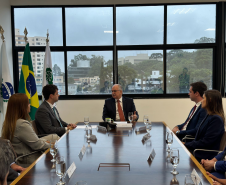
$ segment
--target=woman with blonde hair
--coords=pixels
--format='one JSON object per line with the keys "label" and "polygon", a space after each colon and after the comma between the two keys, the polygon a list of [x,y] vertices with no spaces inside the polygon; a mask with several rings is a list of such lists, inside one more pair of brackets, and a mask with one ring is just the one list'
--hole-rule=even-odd
{"label": "woman with blonde hair", "polygon": [[[222,98],[220,92],[216,90],[208,90],[204,92],[202,103],[202,108],[206,109],[207,113],[207,115],[203,120],[200,125],[196,133],[195,139],[191,142],[185,143],[185,146],[189,149],[192,154],[195,149],[196,149],[219,150],[220,146],[221,139],[225,130],[224,125],[225,119],[222,101]],[[204,152],[200,153],[196,152],[195,156],[197,160],[204,159],[211,159],[213,158],[215,154],[213,153]]]}
{"label": "woman with blonde hair", "polygon": [[21,160],[17,161],[22,164],[30,164],[34,162],[42,153],[42,151],[44,151],[50,147],[50,144],[46,143],[44,140],[40,139],[34,131],[30,122],[30,118],[29,114],[30,110],[30,105],[29,100],[26,94],[17,93],[12,95],[9,99],[6,113],[5,118],[2,129],[2,138],[10,140],[13,146],[15,151],[19,157],[23,155],[30,154],[32,151],[33,153],[34,154],[23,157]]}

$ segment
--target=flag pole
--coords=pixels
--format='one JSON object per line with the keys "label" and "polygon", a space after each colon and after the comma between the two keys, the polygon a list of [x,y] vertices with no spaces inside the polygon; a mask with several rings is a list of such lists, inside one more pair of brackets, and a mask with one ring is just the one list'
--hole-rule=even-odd
{"label": "flag pole", "polygon": [[2,41],[5,42],[4,31],[4,30],[0,24],[0,32]]}
{"label": "flag pole", "polygon": [[[2,71],[1,71],[0,72],[0,99],[1,97],[0,103],[0,113],[1,113],[5,114],[3,112],[3,99],[1,98],[2,95],[1,96],[2,92],[2,81],[3,83],[2,76]],[[3,34],[4,34],[4,30],[0,24],[0,32],[2,41],[5,42],[5,38]],[[0,116],[2,116],[0,120],[1,121],[3,121],[4,117],[3,119],[4,115],[2,115]],[[0,60],[0,71],[1,69],[2,67],[2,63]],[[1,51],[0,53],[1,55]]]}

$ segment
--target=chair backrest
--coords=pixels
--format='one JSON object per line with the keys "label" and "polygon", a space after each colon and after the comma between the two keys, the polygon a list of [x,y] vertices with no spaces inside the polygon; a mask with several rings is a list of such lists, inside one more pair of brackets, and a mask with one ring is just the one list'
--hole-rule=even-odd
{"label": "chair backrest", "polygon": [[0,137],[1,139],[7,143],[13,153],[15,158],[14,157],[14,161],[17,157],[17,155],[10,141],[11,140],[5,139],[4,139]]}
{"label": "chair backrest", "polygon": [[36,125],[35,120],[31,121],[31,122],[33,129],[38,136],[38,133]]}
{"label": "chair backrest", "polygon": [[224,151],[224,150],[226,146],[226,131],[225,131],[221,139],[220,147],[220,151]]}

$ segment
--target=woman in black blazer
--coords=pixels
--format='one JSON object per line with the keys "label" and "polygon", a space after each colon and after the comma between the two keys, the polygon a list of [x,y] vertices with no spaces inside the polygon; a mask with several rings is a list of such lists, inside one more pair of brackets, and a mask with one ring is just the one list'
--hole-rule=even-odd
{"label": "woman in black blazer", "polygon": [[[195,149],[219,150],[220,144],[221,139],[224,132],[225,132],[224,125],[225,119],[223,107],[222,102],[222,98],[220,92],[216,90],[206,90],[203,96],[202,107],[203,108],[207,110],[207,115],[203,120],[200,125],[197,131],[195,138],[192,142],[185,143],[185,145],[189,150],[192,154]],[[202,155],[201,153],[197,153],[195,157],[199,160],[202,159],[211,159],[215,156],[210,155],[207,153],[202,152]]]}

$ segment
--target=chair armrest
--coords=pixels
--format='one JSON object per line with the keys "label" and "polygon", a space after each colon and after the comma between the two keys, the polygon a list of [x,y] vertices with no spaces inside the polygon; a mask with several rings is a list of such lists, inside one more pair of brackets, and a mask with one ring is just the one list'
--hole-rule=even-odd
{"label": "chair armrest", "polygon": [[42,152],[43,153],[42,151],[36,151],[32,152],[28,154],[23,155],[16,158],[15,162],[17,163],[18,160],[22,158],[33,154],[38,152]]}
{"label": "chair armrest", "polygon": [[182,140],[182,142],[186,142],[186,140],[187,140],[191,141],[195,139],[195,137],[191,135],[186,135]]}
{"label": "chair armrest", "polygon": [[191,135],[185,135],[185,137],[192,138],[196,137],[195,136]]}
{"label": "chair armrest", "polygon": [[222,151],[217,150],[213,150],[201,149],[195,149],[193,152],[194,157],[195,157],[195,153],[199,153],[197,152],[202,153],[209,153],[209,154],[213,153],[214,156],[215,154],[215,156],[222,152]]}

